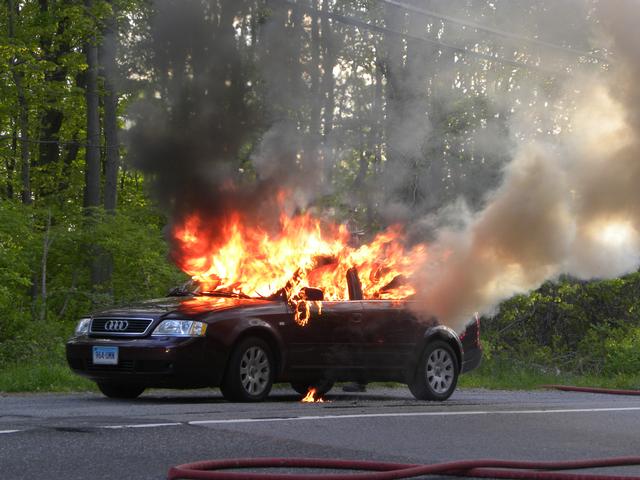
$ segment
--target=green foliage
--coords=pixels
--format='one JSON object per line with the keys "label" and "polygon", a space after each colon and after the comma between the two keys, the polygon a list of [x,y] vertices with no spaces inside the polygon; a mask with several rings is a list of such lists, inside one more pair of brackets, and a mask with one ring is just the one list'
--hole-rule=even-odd
{"label": "green foliage", "polygon": [[[47,229],[47,218],[52,209],[43,210],[36,207],[24,207],[11,202],[3,202],[0,206],[0,313],[0,364],[26,360],[44,361],[48,358],[61,356],[64,341],[71,333],[79,316],[102,307],[139,299],[162,296],[173,286],[183,282],[186,278],[168,260],[168,248],[162,234],[165,219],[152,209],[143,205],[124,205],[116,216],[96,211],[90,223],[80,210],[68,209],[51,213],[55,222]],[[110,282],[97,286],[90,284],[90,267],[95,247],[112,260],[113,268]],[[44,289],[42,275],[44,248],[44,239],[48,237],[51,242],[47,253]]]}
{"label": "green foliage", "polygon": [[186,276],[178,271],[168,259],[168,248],[163,236],[162,229],[166,223],[164,217],[143,207],[136,207],[128,209],[125,214],[109,215],[92,230],[91,234],[96,241],[95,245],[99,246],[113,258],[114,273],[111,285],[113,299],[119,302],[127,302],[135,299],[164,296],[170,287],[186,281]]}
{"label": "green foliage", "polygon": [[17,292],[27,292],[31,284],[31,266],[34,243],[34,236],[31,230],[30,219],[26,214],[28,210],[11,202],[1,202],[0,207],[0,341],[16,338],[20,332],[20,323],[22,318],[30,316],[30,302],[26,295],[16,295]]}
{"label": "green foliage", "polygon": [[605,346],[604,358],[605,360],[603,369],[605,374],[637,374],[640,370],[640,326],[628,327],[619,328],[611,332],[606,338],[604,342]]}
{"label": "green foliage", "polygon": [[621,389],[640,389],[640,375],[637,371],[627,374],[603,375],[583,374],[579,375],[574,373],[548,370],[546,371],[513,363],[505,359],[499,361],[493,360],[484,360],[479,368],[467,374],[461,376],[458,385],[463,388],[485,388],[492,389],[521,390],[538,389],[545,385],[567,385]]}
{"label": "green foliage", "polygon": [[548,282],[531,294],[515,296],[502,304],[497,315],[483,322],[483,333],[491,358],[497,361],[507,361],[524,368],[541,372],[552,371],[588,375],[605,375],[632,374],[640,372],[640,323],[638,289],[640,285],[640,272],[612,280],[581,282],[566,277],[557,283]]}
{"label": "green foliage", "polygon": [[29,255],[28,247],[32,244],[33,240],[27,209],[11,202],[3,202],[0,206],[0,308],[5,307],[10,301],[11,294],[16,288],[28,286],[30,282]]}

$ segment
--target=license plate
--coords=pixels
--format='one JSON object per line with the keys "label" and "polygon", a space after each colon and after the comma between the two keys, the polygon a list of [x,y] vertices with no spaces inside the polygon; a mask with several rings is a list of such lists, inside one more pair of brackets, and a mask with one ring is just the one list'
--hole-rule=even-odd
{"label": "license plate", "polygon": [[106,365],[118,365],[118,347],[97,346],[93,346],[93,364]]}

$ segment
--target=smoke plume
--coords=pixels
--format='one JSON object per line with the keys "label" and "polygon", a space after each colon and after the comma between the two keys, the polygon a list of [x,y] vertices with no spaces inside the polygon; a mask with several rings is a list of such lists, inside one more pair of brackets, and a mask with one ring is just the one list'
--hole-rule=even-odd
{"label": "smoke plume", "polygon": [[[602,34],[610,40],[614,55],[609,71],[588,77],[572,77],[566,83],[567,95],[573,95],[576,108],[570,113],[569,128],[552,143],[537,141],[517,142],[513,159],[505,168],[503,184],[488,196],[486,207],[476,214],[467,217],[462,228],[442,228],[432,246],[432,256],[436,259],[421,277],[426,287],[421,296],[423,304],[451,324],[459,327],[474,312],[491,313],[499,301],[519,292],[525,292],[561,274],[569,274],[582,279],[613,277],[637,270],[640,260],[640,116],[640,85],[637,81],[640,74],[640,32],[637,28],[640,12],[635,1],[602,1],[597,12],[603,29]],[[510,124],[513,129],[524,128],[515,118]]]}

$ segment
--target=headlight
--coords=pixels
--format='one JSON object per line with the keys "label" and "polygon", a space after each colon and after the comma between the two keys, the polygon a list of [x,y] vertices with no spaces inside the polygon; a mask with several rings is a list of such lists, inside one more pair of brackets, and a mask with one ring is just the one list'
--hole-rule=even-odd
{"label": "headlight", "polygon": [[181,320],[164,320],[157,326],[151,336],[167,336],[190,337],[204,336],[207,328],[207,324],[199,321]]}
{"label": "headlight", "polygon": [[78,323],[75,330],[75,335],[80,336],[88,335],[90,328],[91,322],[91,318],[82,318]]}

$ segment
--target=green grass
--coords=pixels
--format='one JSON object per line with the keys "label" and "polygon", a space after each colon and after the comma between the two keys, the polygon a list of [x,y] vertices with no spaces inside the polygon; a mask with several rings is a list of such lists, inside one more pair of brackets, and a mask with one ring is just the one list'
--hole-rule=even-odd
{"label": "green grass", "polygon": [[18,364],[12,364],[4,366],[0,370],[0,392],[62,392],[97,391],[94,383],[71,372],[66,364],[59,362],[54,363],[34,362],[25,362]]}
{"label": "green grass", "polygon": [[[476,388],[518,390],[535,390],[546,384],[555,384],[627,389],[640,389],[640,374],[634,375],[597,376],[593,375],[581,376],[577,375],[546,373],[530,368],[516,367],[486,360],[477,370],[460,376],[458,385],[462,388]],[[94,383],[71,372],[63,358],[56,358],[49,362],[35,361],[10,364],[0,368],[0,392],[65,392],[98,391]],[[387,387],[405,387],[405,385],[393,382],[381,382],[372,384]]]}
{"label": "green grass", "polygon": [[461,376],[458,383],[459,387],[516,390],[530,390],[537,389],[544,385],[552,384],[607,388],[628,389],[640,389],[640,373],[633,375],[626,374],[608,375],[579,375],[567,373],[558,373],[544,372],[538,369],[512,366],[503,363],[497,364],[491,361],[485,362],[478,369]]}

